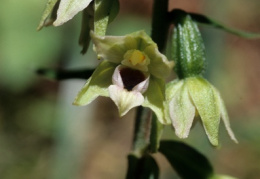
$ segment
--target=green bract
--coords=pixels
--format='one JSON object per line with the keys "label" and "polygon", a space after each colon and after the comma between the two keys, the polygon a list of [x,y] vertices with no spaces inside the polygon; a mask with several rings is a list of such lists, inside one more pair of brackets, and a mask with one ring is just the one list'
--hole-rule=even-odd
{"label": "green bract", "polygon": [[229,135],[233,141],[237,142],[237,141],[230,127],[229,119],[227,113],[224,103],[217,89],[213,86],[206,80],[199,76],[195,77],[190,77],[180,80],[178,79],[167,84],[166,89],[166,112],[168,116],[172,121],[177,137],[184,138],[188,137],[191,126],[196,115],[199,115],[207,135],[212,145],[217,146],[218,144],[218,135],[220,119],[221,117]]}
{"label": "green bract", "polygon": [[143,31],[139,31],[125,36],[98,36],[91,32],[91,36],[99,59],[105,60],[100,63],[90,79],[89,79],[76,98],[74,102],[75,105],[84,105],[88,104],[98,96],[104,96],[109,97],[114,101],[118,108],[120,116],[124,115],[132,108],[140,105],[147,107],[154,111],[161,123],[166,124],[171,122],[164,117],[164,113],[165,87],[164,78],[170,74],[172,65],[163,54],[159,53],[157,46],[147,34]]}

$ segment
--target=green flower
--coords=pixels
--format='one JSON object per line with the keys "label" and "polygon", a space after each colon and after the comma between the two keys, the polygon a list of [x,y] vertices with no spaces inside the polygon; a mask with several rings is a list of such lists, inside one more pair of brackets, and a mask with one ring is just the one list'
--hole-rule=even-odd
{"label": "green flower", "polygon": [[200,76],[196,76],[192,77],[188,77],[180,80],[178,79],[167,84],[166,89],[166,103],[167,113],[168,117],[172,120],[172,125],[174,126],[176,135],[181,138],[187,138],[189,134],[190,129],[196,116],[200,116],[203,125],[206,133],[212,145],[217,146],[218,144],[218,134],[219,128],[220,118],[223,120],[225,127],[230,137],[233,141],[237,142],[233,132],[230,127],[230,123],[224,103],[217,89],[213,86],[206,80]]}
{"label": "green flower", "polygon": [[125,115],[130,109],[141,105],[149,108],[154,111],[160,121],[164,124],[170,123],[164,116],[165,85],[164,80],[171,72],[172,65],[163,54],[159,53],[157,46],[147,34],[143,31],[139,31],[125,36],[98,36],[91,32],[91,36],[99,59],[104,60],[98,66],[91,77],[87,82],[79,93],[74,102],[75,105],[86,105],[93,101],[96,97],[101,96],[109,97],[114,101],[118,108],[120,116]]}

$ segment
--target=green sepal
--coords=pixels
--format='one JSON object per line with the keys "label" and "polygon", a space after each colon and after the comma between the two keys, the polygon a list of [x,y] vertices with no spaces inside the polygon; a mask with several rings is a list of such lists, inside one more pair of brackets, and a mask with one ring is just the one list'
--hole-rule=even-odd
{"label": "green sepal", "polygon": [[147,90],[144,94],[144,102],[142,105],[142,106],[150,108],[156,115],[158,120],[163,124],[169,124],[172,122],[167,118],[165,118],[164,111],[165,90],[165,84],[164,80],[157,78],[151,76],[150,78],[149,85]]}
{"label": "green sepal", "polygon": [[156,162],[153,158],[152,156],[148,155],[142,156],[144,157],[139,158],[134,155],[130,154],[129,156],[128,154],[128,169],[126,179],[158,179],[159,177],[159,168]]}
{"label": "green sepal", "polygon": [[94,9],[95,13],[94,14],[94,30],[95,34],[102,36],[104,36],[106,33],[107,27],[110,22],[116,17],[119,11],[119,1],[117,0],[95,0]]}
{"label": "green sepal", "polygon": [[197,151],[189,146],[181,142],[173,141],[161,141],[159,151],[160,152],[165,156],[172,166],[180,176],[183,179],[210,179],[213,175],[213,169],[210,163],[207,159],[207,158]]}
{"label": "green sepal", "polygon": [[202,121],[205,131],[212,145],[217,146],[218,144],[218,137],[220,118],[220,111],[219,96],[214,89],[211,84],[201,77],[193,77],[185,79],[187,84],[189,93]]}
{"label": "green sepal", "polygon": [[[182,80],[181,79],[178,84],[174,83],[167,85],[167,91],[166,95],[168,95],[170,89],[171,90],[176,94],[170,99],[169,100],[167,96],[167,101],[169,109],[169,115],[172,121],[173,127],[174,125],[176,135],[181,138],[187,138],[189,134],[190,130],[191,127],[194,120],[195,114],[195,108],[193,102],[191,101],[187,86],[186,87],[185,82],[184,80],[184,85]],[[180,87],[179,83],[182,84]],[[176,91],[176,92],[173,91],[177,90]]]}
{"label": "green sepal", "polygon": [[172,60],[173,58],[175,62],[175,66],[174,69],[180,79],[187,77],[198,75],[201,75],[204,71],[206,66],[205,59],[205,48],[200,32],[196,23],[191,19],[190,15],[186,14],[179,16],[175,21],[175,26],[173,31],[172,44]]}
{"label": "green sepal", "polygon": [[89,104],[91,102],[99,96],[103,96],[108,97],[109,95],[108,87],[111,85],[112,81],[112,76],[116,66],[116,64],[111,63],[107,61],[102,61],[98,66],[91,77],[88,80],[84,86],[78,94],[73,104],[76,105],[80,106]]}
{"label": "green sepal", "polygon": [[61,0],[49,0],[44,11],[41,19],[39,24],[37,28],[38,32],[40,30],[45,26],[51,25],[56,19],[57,17],[57,12],[60,1]]}

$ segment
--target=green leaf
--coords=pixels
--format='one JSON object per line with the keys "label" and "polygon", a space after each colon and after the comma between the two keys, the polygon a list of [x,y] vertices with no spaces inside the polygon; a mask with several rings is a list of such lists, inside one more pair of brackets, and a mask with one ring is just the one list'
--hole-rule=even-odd
{"label": "green leaf", "polygon": [[193,13],[189,13],[194,21],[217,28],[221,29],[225,31],[241,37],[248,38],[260,38],[260,34],[258,33],[254,33],[246,32],[236,29],[228,27],[208,17],[204,15]]}
{"label": "green leaf", "polygon": [[[60,1],[61,0],[49,0],[44,11],[41,19],[39,24],[37,28],[38,31],[42,29],[43,27],[53,23],[53,22],[56,18],[56,14]],[[51,16],[49,20],[46,20],[50,17],[48,16]]]}
{"label": "green leaf", "polygon": [[91,18],[89,14],[87,9],[88,7],[87,8],[83,10],[82,17],[82,22],[80,35],[79,40],[79,44],[83,47],[81,53],[84,54],[87,52],[90,42],[91,38],[90,37],[90,24]]}
{"label": "green leaf", "polygon": [[61,0],[60,3],[57,13],[57,18],[55,22],[53,24],[54,26],[58,26],[61,25],[66,22],[73,18],[76,14],[84,9],[89,5],[92,0]]}
{"label": "green leaf", "polygon": [[108,97],[109,95],[108,88],[112,83],[112,76],[115,69],[116,65],[107,61],[102,61],[98,66],[91,77],[92,78],[89,78],[87,82],[78,94],[73,104],[76,105],[83,106],[81,105],[86,105],[93,101],[93,100],[99,96],[104,96]]}
{"label": "green leaf", "polygon": [[109,23],[115,18],[119,11],[119,1],[117,0],[95,0],[95,6],[94,4],[95,9],[94,18],[94,31],[97,35],[104,36],[106,33],[106,31],[108,24]]}
{"label": "green leaf", "polygon": [[217,146],[218,144],[218,133],[220,118],[220,106],[218,98],[220,97],[216,94],[214,89],[210,83],[201,77],[191,77],[186,79],[185,83],[187,84],[190,95],[202,121],[204,128],[209,139],[212,145]]}
{"label": "green leaf", "polygon": [[156,115],[159,121],[163,124],[170,124],[171,122],[170,120],[165,118],[164,113],[164,109],[165,91],[165,84],[164,80],[157,78],[151,76],[150,78],[149,85],[147,90],[144,94],[145,99],[143,104],[142,105],[142,106],[150,108]]}
{"label": "green leaf", "polygon": [[126,179],[158,179],[159,177],[159,168],[156,162],[151,156],[147,155],[142,157],[143,158],[138,158],[135,156],[130,154],[129,156],[128,154],[128,169]]}
{"label": "green leaf", "polygon": [[165,156],[172,166],[180,176],[183,179],[209,179],[213,174],[213,169],[207,158],[197,151],[189,146],[183,143],[174,141],[161,141],[159,151]]}
{"label": "green leaf", "polygon": [[169,16],[171,20],[175,25],[177,20],[178,21],[180,17],[188,15],[190,15],[192,19],[193,20],[197,22],[202,24],[211,26],[225,31],[241,37],[248,38],[260,38],[260,34],[258,33],[254,33],[242,31],[234,28],[231,28],[216,21],[204,15],[195,13],[189,13],[184,11],[180,9],[173,9],[169,14]]}

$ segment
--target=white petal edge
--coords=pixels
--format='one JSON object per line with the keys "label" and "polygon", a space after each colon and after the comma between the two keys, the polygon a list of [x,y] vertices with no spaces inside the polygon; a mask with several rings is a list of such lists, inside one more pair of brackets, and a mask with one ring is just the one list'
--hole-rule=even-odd
{"label": "white petal edge", "polygon": [[115,103],[118,108],[120,117],[124,116],[129,110],[137,106],[139,106],[144,102],[144,98],[142,94],[140,92],[132,91],[128,91],[115,85],[110,85],[109,88],[108,87],[110,97]]}
{"label": "white petal edge", "polygon": [[119,88],[124,88],[124,86],[122,78],[120,73],[120,69],[124,68],[120,65],[118,66],[117,66],[113,74],[112,79],[112,83],[115,85],[121,87]]}
{"label": "white petal edge", "polygon": [[146,78],[146,79],[140,83],[135,86],[132,90],[133,91],[139,92],[143,94],[146,90],[147,92],[148,85],[149,87],[149,82],[150,76],[149,76],[147,77]]}

